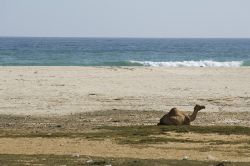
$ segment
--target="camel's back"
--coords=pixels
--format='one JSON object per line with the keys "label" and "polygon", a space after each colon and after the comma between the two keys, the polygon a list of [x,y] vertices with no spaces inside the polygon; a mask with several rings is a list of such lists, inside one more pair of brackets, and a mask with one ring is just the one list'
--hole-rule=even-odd
{"label": "camel's back", "polygon": [[184,113],[180,111],[176,108],[172,108],[169,112],[160,119],[160,123],[159,124],[171,125],[175,125],[188,124],[188,120],[186,120],[186,116],[185,113]]}
{"label": "camel's back", "polygon": [[184,118],[186,115],[186,114],[176,108],[172,108],[167,115],[170,117],[173,116],[180,116]]}
{"label": "camel's back", "polygon": [[178,116],[178,109],[176,108],[172,108],[171,110],[160,119],[160,123],[158,124],[173,125],[176,123],[173,121],[177,121],[175,120],[181,117]]}

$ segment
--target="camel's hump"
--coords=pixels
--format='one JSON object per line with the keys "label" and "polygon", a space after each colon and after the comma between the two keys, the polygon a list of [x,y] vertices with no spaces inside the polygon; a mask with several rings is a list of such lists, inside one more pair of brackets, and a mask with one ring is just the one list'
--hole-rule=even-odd
{"label": "camel's hump", "polygon": [[177,108],[173,108],[169,111],[168,115],[170,116],[174,116],[178,114],[178,109]]}

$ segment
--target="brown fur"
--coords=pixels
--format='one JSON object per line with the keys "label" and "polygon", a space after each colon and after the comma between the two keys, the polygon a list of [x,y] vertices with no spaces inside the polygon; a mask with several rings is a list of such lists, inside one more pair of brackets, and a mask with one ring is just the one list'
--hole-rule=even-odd
{"label": "brown fur", "polygon": [[192,115],[188,115],[180,111],[176,108],[173,108],[166,114],[160,119],[160,123],[157,124],[160,125],[190,125],[191,122],[195,120],[197,114],[201,109],[205,109],[205,106],[196,105],[194,108],[193,114]]}

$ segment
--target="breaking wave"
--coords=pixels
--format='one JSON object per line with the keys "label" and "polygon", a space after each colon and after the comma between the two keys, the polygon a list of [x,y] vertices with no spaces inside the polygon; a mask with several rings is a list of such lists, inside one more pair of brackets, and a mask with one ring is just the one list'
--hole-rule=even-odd
{"label": "breaking wave", "polygon": [[212,61],[206,60],[208,61],[181,61],[177,62],[173,61],[166,62],[162,62],[144,61],[130,61],[131,63],[140,64],[144,66],[161,67],[238,67],[243,66],[244,61],[232,61],[224,62]]}

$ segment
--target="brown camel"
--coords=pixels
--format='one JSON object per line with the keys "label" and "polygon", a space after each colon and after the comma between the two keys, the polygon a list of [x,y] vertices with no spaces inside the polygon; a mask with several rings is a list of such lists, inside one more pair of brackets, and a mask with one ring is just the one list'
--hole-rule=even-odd
{"label": "brown camel", "polygon": [[204,107],[206,106],[196,105],[192,114],[193,115],[188,115],[180,111],[176,108],[173,108],[166,114],[160,119],[160,123],[156,124],[159,125],[190,125],[190,122],[194,121],[197,115],[198,111],[199,111],[206,108]]}

